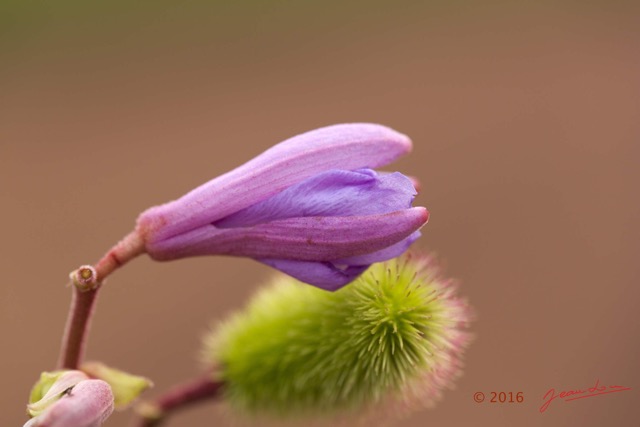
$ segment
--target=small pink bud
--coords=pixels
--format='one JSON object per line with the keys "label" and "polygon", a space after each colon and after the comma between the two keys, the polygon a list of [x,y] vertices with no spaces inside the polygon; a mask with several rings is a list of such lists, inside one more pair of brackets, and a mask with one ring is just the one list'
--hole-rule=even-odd
{"label": "small pink bud", "polygon": [[114,398],[109,384],[101,380],[84,380],[64,391],[60,399],[40,415],[28,421],[23,427],[99,427],[112,414],[114,407]]}

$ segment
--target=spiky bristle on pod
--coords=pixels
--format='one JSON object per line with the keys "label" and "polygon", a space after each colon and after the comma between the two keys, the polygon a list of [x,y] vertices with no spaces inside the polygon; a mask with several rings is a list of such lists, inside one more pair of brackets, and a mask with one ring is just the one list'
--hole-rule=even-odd
{"label": "spiky bristle on pod", "polygon": [[287,276],[278,276],[252,299],[247,308],[216,327],[205,341],[205,356],[207,364],[217,366],[220,378],[225,384],[225,399],[234,407],[248,414],[270,414],[278,416],[331,414],[341,410],[358,410],[383,400],[398,403],[431,403],[460,371],[460,357],[469,340],[466,328],[470,319],[470,311],[466,302],[455,295],[455,287],[452,282],[441,277],[432,258],[418,256],[414,253],[385,263],[376,264],[357,280],[339,291],[331,293],[298,282]]}

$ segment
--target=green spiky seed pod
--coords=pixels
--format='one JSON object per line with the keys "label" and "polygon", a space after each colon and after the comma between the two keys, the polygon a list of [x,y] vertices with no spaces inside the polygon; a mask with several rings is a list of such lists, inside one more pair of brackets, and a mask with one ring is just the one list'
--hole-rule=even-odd
{"label": "green spiky seed pod", "polygon": [[413,255],[374,265],[361,277],[341,290],[331,293],[298,282],[287,276],[279,275],[252,299],[246,309],[220,325],[205,340],[205,355],[207,363],[217,367],[217,374],[225,384],[225,397],[232,406],[248,414],[269,414],[279,416],[332,414],[339,410],[358,410],[387,398],[391,401],[404,403],[412,396],[419,396],[423,403],[431,402],[459,371],[459,358],[469,338],[466,328],[470,315],[466,302],[456,297],[453,282],[441,278],[432,258]]}

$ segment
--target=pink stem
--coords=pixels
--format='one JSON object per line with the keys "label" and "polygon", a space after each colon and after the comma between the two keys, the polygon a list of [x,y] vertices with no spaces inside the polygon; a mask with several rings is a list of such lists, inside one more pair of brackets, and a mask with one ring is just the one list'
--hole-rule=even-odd
{"label": "pink stem", "polygon": [[95,266],[98,282],[102,282],[114,271],[132,259],[141,254],[145,251],[144,242],[137,230],[134,230],[126,236],[102,257]]}
{"label": "pink stem", "polygon": [[94,307],[98,289],[83,292],[74,286],[71,305],[67,320],[60,357],[58,365],[60,369],[77,369],[83,356],[91,318]]}
{"label": "pink stem", "polygon": [[74,285],[72,300],[63,337],[61,351],[58,366],[64,369],[77,369],[82,360],[89,330],[91,319],[94,309],[98,291],[101,285],[110,274],[125,263],[144,252],[144,242],[135,229],[117,244],[95,265],[97,286],[93,289],[83,290]]}
{"label": "pink stem", "polygon": [[219,398],[223,385],[222,381],[215,381],[211,372],[206,374],[191,381],[174,387],[152,403],[147,403],[146,407],[151,408],[151,412],[147,413],[139,413],[140,417],[137,421],[136,427],[154,427],[159,425],[165,420],[167,416],[176,411],[186,407],[206,400]]}

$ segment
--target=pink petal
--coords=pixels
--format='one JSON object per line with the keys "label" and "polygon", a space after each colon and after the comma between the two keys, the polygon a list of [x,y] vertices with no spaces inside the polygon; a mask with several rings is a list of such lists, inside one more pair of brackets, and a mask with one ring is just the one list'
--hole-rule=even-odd
{"label": "pink petal", "polygon": [[411,150],[411,142],[408,137],[382,125],[360,123],[329,126],[311,131],[291,138],[271,148],[245,164],[193,190],[175,201],[149,209],[141,214],[138,220],[139,229],[147,242],[162,240],[200,227],[259,202],[302,180],[321,172],[332,169],[354,170],[367,167],[372,168],[386,165]]}
{"label": "pink petal", "polygon": [[109,384],[101,380],[85,380],[76,385],[41,415],[28,421],[24,427],[99,427],[111,414],[114,407],[114,399]]}
{"label": "pink petal", "polygon": [[248,227],[220,229],[210,225],[165,240],[147,243],[147,251],[152,258],[159,260],[167,260],[200,255],[227,255],[274,259],[288,259],[304,261],[329,261],[366,254],[381,250],[405,239],[424,225],[429,218],[426,208],[416,207],[388,213],[373,215],[342,217],[308,217],[279,220]]}

